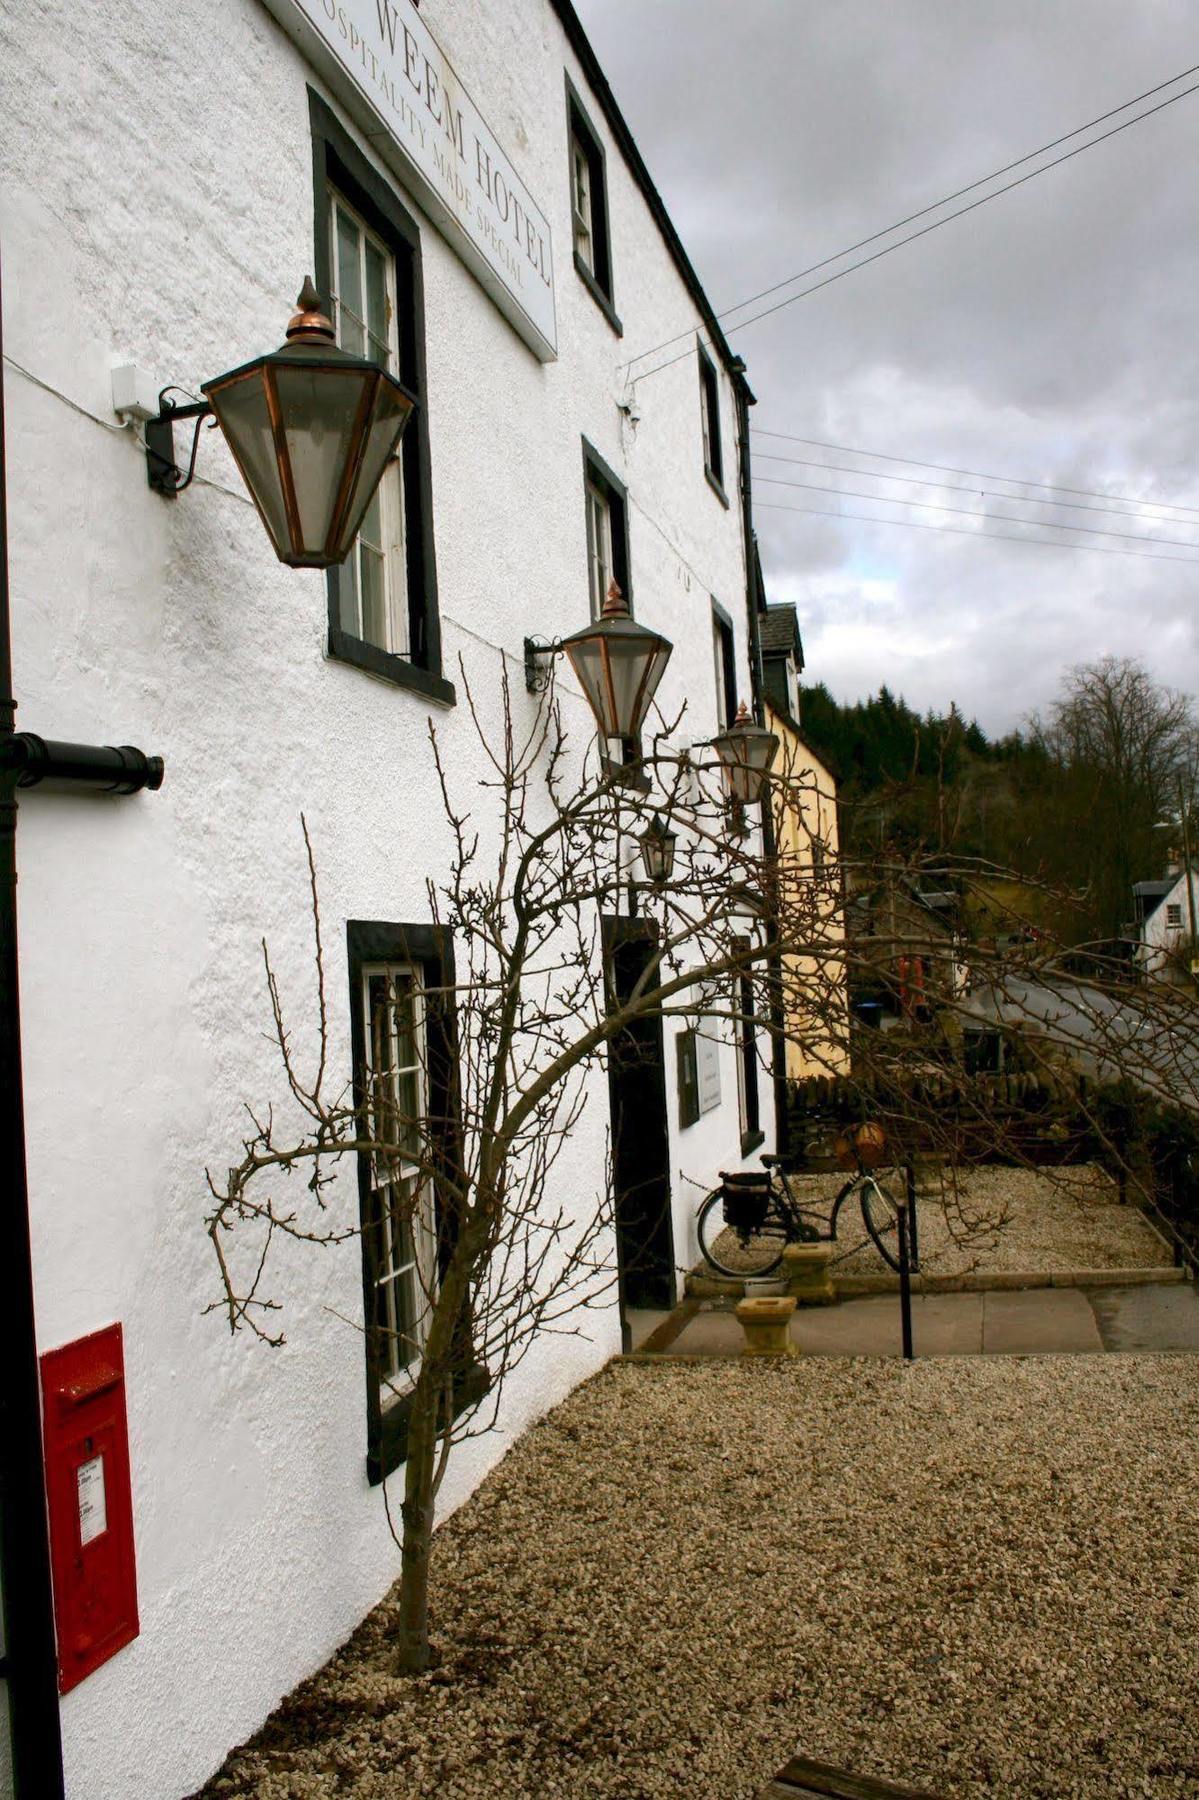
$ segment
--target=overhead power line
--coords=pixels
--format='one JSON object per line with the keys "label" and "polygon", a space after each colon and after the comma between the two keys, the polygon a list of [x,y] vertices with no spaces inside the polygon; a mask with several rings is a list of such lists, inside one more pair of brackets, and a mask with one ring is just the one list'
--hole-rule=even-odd
{"label": "overhead power line", "polygon": [[950,526],[943,526],[925,522],[884,518],[819,508],[799,507],[767,501],[756,501],[755,509],[779,510],[798,516],[820,517],[845,522],[863,522],[875,525],[944,533],[1053,548],[1061,551],[1119,556],[1139,560],[1167,560],[1195,565],[1199,562],[1199,557],[1178,556],[1169,552],[1123,550],[1106,546],[1080,544]]}
{"label": "overhead power line", "polygon": [[[1094,512],[1099,515],[1133,518],[1150,525],[1177,525],[1184,528],[1199,528],[1199,520],[1191,527],[1189,520],[1150,519],[1128,507],[1094,505],[1084,501],[1062,501],[1027,495],[1013,495],[993,490],[940,480],[927,476],[900,475],[810,459],[784,456],[756,450],[752,453],[758,460],[792,466],[845,474],[876,481],[921,486],[957,493],[971,494],[980,498],[1001,499],[1012,504]],[[877,496],[888,503],[919,503],[891,500],[885,496]],[[769,480],[769,476],[761,475],[760,479]]]}
{"label": "overhead power line", "polygon": [[[739,331],[785,308],[870,264],[964,216],[1126,130],[1199,90],[1199,82],[1163,100],[1080,145],[1008,182],[964,206],[957,209],[860,259],[764,309],[727,327],[727,332]],[[646,379],[691,355],[691,347],[689,343],[687,348],[633,377],[636,381]],[[656,352],[693,335],[692,328],[639,355],[623,365],[626,370]],[[810,273],[853,252],[851,247],[812,266]],[[902,221],[861,241],[864,245],[901,228]],[[753,302],[744,300],[716,317],[725,318]],[[1032,152],[1006,167],[1014,167],[1043,153],[1045,148]],[[935,204],[910,217],[916,218],[945,204],[951,196]],[[965,192],[995,178],[1001,171],[996,171],[994,176],[985,178],[958,192]],[[1135,104],[1137,100],[1131,100],[1122,107],[1118,107],[1101,117],[1106,118]],[[1084,126],[1054,142],[1063,142],[1090,127]],[[1192,69],[1173,77],[1175,82],[1196,71]],[[1148,92],[1160,92],[1162,87],[1173,85],[1169,81]],[[801,279],[802,275],[795,275],[790,281]],[[777,285],[785,286],[790,284],[785,282]],[[763,290],[764,294],[776,290]]]}
{"label": "overhead power line", "polygon": [[957,515],[990,520],[1033,525],[1039,528],[1086,535],[1098,535],[1140,543],[1161,544],[1199,551],[1199,544],[1188,541],[1039,520],[1022,519],[1012,515],[932,502],[923,502],[900,497],[894,498],[807,482],[799,482],[776,477],[758,476],[758,480],[767,484],[859,499],[865,499],[880,503],[951,513]]}
{"label": "overhead power line", "polygon": [[[1183,503],[1141,500],[1133,496],[1114,494],[1100,490],[1083,490],[1064,485],[1041,482],[1032,478],[1014,477],[952,465],[942,465],[922,459],[906,457],[772,431],[751,425],[751,434],[857,456],[940,472],[972,476],[978,479],[1004,482],[1010,485],[1033,486],[1049,492],[1074,494],[1090,498],[1120,501],[1132,506],[1145,506],[1160,510],[1181,511],[1199,515],[1199,508]],[[871,471],[855,470],[856,474],[867,475]],[[1183,521],[1161,521],[1180,525]]]}
{"label": "overhead power line", "polygon": [[[1134,106],[1199,71],[1198,63],[1091,120],[952,192],[831,255],[762,290],[715,315],[718,321],[728,318],[734,313],[856,252],[1021,166]],[[686,330],[635,356],[625,367],[667,348],[692,334]]]}

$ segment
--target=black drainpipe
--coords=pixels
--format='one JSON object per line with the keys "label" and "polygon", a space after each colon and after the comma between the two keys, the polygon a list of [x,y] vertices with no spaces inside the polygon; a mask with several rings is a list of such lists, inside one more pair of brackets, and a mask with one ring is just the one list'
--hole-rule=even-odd
{"label": "black drainpipe", "polygon": [[757,586],[755,562],[749,434],[749,407],[756,402],[746,380],[744,360],[737,356],[732,362],[737,419],[738,454],[745,568],[748,649],[751,689],[751,709],[755,723],[764,725],[763,685],[757,603]]}
{"label": "black drainpipe", "polygon": [[[747,631],[751,689],[751,708],[756,724],[765,725],[764,689],[758,612],[759,582],[752,505],[749,428],[749,407],[756,402],[746,380],[744,360],[738,357],[733,360],[746,584]],[[787,1104],[785,1018],[783,1002],[781,960],[777,951],[769,958],[768,971],[775,1120],[775,1151],[782,1155],[786,1150],[788,1108]],[[768,803],[762,807],[763,847],[767,859],[774,859],[777,847],[771,808]]]}
{"label": "black drainpipe", "polygon": [[51,1575],[44,1478],[25,1149],[17,949],[16,838],[18,770],[14,761],[15,708],[12,679],[4,446],[3,366],[0,360],[0,1159],[0,1265],[6,1272],[0,1296],[0,1359],[4,1368],[0,1406],[0,1464],[4,1471],[0,1500],[0,1555],[3,1579],[5,1650],[3,1672],[8,1687],[14,1790],[20,1800],[62,1800],[64,1792]]}

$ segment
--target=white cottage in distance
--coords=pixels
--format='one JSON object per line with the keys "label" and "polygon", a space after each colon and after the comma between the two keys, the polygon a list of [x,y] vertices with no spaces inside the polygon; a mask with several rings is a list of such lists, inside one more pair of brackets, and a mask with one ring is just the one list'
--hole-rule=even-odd
{"label": "white cottage in distance", "polygon": [[1199,914],[1199,874],[1185,872],[1176,859],[1168,864],[1164,879],[1138,882],[1133,885],[1135,942],[1133,949],[1133,965],[1144,978],[1185,983],[1189,982],[1193,959],[1199,952],[1193,941],[1192,923]]}
{"label": "white cottage in distance", "polygon": [[[302,1268],[290,1289],[287,1348],[267,1354],[202,1314],[215,1294],[202,1171],[236,1139],[240,1107],[278,1082],[260,973],[265,936],[286,998],[310,993],[311,957],[300,813],[318,846],[333,1042],[348,1073],[372,973],[440,967],[425,888],[451,854],[428,756],[427,719],[464,780],[482,755],[462,699],[459,659],[482,692],[505,659],[521,707],[525,642],[580,628],[616,579],[639,618],[675,644],[659,694],[668,717],[686,699],[695,740],[729,722],[738,698],[760,711],[746,437],[749,393],[569,1],[181,0],[59,10],[0,0],[0,214],[12,675],[18,729],[66,745],[133,744],[165,761],[163,785],[119,798],[41,784],[19,793],[20,908],[0,892],[21,1002],[7,979],[0,1031],[12,1202],[3,1223],[10,1411],[2,1556],[12,1743],[0,1746],[0,1774],[27,1800],[177,1800],[341,1641],[394,1579],[398,1561],[375,1486],[399,1453],[365,1300],[397,1275],[372,1265],[369,1236]],[[384,362],[416,398],[412,421],[349,558],[329,576],[281,567],[220,436],[201,428],[193,483],[174,499],[151,489],[140,435],[164,388],[176,398],[277,343],[304,273],[312,273],[344,347]],[[596,1191],[615,1123],[615,1165],[655,1188],[664,1222],[631,1290],[588,1331],[532,1353],[504,1393],[497,1431],[455,1456],[440,1505],[457,1506],[518,1433],[618,1350],[632,1309],[670,1303],[695,1251],[693,1216],[702,1185],[774,1141],[751,1045],[728,1043],[701,1073],[702,1108],[680,1117],[670,1020],[630,1143],[598,1082],[558,1171],[563,1193]],[[99,1599],[88,1586],[97,1546],[115,1546]],[[127,1421],[128,1499],[111,1482]],[[579,732],[590,729],[582,695],[561,683]],[[172,452],[185,469],[192,426],[178,422]],[[49,1559],[60,1584],[57,1645]]]}

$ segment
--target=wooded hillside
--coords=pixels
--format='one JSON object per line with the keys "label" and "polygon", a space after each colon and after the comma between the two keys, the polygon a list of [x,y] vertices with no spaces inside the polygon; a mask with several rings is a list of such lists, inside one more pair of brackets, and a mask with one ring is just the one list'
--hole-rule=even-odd
{"label": "wooded hillside", "polygon": [[1047,715],[1030,717],[1023,729],[994,740],[950,703],[944,713],[918,714],[885,686],[865,700],[841,705],[823,684],[803,689],[803,732],[830,761],[841,782],[843,840],[848,854],[890,844],[909,856],[947,852],[981,858],[1051,885],[1058,892],[1037,902],[1031,920],[1068,944],[1115,937],[1132,913],[1131,883],[1161,875],[1169,851],[1182,845],[1182,808],[1193,811],[1196,768],[1196,716],[1192,698],[1154,684],[1142,666],[1126,659],[1107,658],[1069,671]]}

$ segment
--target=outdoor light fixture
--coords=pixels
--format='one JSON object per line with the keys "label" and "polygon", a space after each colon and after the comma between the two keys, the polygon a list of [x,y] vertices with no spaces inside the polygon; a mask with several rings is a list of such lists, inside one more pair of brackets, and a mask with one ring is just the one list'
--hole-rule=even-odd
{"label": "outdoor light fixture", "polygon": [[669,879],[673,871],[676,835],[656,811],[646,830],[639,836],[642,858],[648,879],[655,887],[663,887]]}
{"label": "outdoor light fixture", "polygon": [[649,706],[673,649],[669,640],[634,621],[618,584],[612,580],[600,619],[562,640],[544,644],[528,638],[525,643],[526,684],[531,692],[541,691],[548,677],[543,659],[564,651],[591,707],[601,738],[633,744],[638,740]]}
{"label": "outdoor light fixture", "polygon": [[753,723],[743,701],[738,710],[734,724],[711,741],[719,757],[727,796],[739,807],[755,802],[762,797],[767,776],[777,753],[779,742],[777,735]]}
{"label": "outdoor light fixture", "polygon": [[[146,426],[150,486],[171,498],[191,483],[201,422],[211,414],[219,425],[281,561],[295,568],[327,568],[341,564],[349,554],[365,514],[416,402],[381,365],[340,350],[311,279],[306,278],[282,347],[200,385],[205,401],[176,407],[160,396],[163,411]],[[197,422],[187,474],[175,464],[173,423],[194,418]]]}

